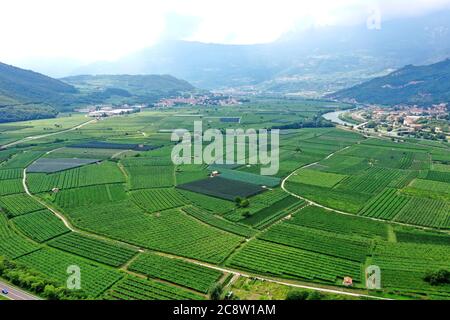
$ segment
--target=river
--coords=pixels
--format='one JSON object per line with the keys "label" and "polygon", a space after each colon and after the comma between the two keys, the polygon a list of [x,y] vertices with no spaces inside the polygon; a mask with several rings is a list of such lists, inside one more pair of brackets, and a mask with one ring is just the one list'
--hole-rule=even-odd
{"label": "river", "polygon": [[340,115],[345,113],[349,111],[350,110],[343,110],[341,111],[330,112],[321,116],[327,120],[331,121],[340,125],[354,126],[354,124],[344,121],[339,118]]}

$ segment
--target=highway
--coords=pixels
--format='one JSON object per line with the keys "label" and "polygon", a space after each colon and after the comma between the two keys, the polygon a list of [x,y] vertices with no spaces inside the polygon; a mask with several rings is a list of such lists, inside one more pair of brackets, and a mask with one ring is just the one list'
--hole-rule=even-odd
{"label": "highway", "polygon": [[42,299],[36,296],[26,292],[2,281],[0,281],[0,291],[6,288],[9,292],[7,295],[0,293],[1,296],[11,300],[42,300]]}

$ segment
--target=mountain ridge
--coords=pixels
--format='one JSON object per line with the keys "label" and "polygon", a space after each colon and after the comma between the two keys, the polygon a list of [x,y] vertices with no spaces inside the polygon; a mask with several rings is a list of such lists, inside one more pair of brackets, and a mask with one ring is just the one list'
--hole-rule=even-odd
{"label": "mountain ridge", "polygon": [[450,59],[445,60],[431,65],[420,66],[408,65],[383,77],[376,78],[350,88],[342,90],[327,96],[329,98],[340,100],[353,100],[362,103],[367,103],[385,105],[411,105],[428,106],[433,104],[446,103],[450,103]]}

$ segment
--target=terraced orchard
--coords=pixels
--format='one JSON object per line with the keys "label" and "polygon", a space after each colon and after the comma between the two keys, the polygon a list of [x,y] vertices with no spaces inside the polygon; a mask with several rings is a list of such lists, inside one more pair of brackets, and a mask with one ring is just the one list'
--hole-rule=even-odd
{"label": "terraced orchard", "polygon": [[132,262],[128,269],[132,271],[147,275],[147,276],[160,279],[201,292],[206,294],[219,279],[223,274],[219,271],[211,269],[181,260],[166,257],[154,254],[145,254],[140,256]]}
{"label": "terraced orchard", "polygon": [[[297,97],[279,98],[250,96],[235,106],[178,106],[159,108],[142,108],[140,112],[96,120],[74,131],[56,132],[87,121],[83,115],[61,113],[56,119],[29,121],[15,125],[0,124],[0,144],[21,140],[29,136],[45,136],[0,149],[0,277],[39,296],[55,299],[161,300],[202,300],[212,298],[223,287],[222,300],[232,290],[234,299],[246,298],[283,299],[299,285],[337,290],[342,298],[348,298],[350,293],[402,299],[450,299],[450,285],[441,279],[450,271],[450,148],[447,142],[414,139],[408,136],[388,138],[360,134],[357,128],[338,128],[321,118],[322,114],[355,107],[350,104],[301,99]],[[174,164],[172,154],[175,144],[171,139],[174,128],[184,128],[192,134],[194,120],[202,121],[205,128],[224,132],[228,129],[279,129],[279,172],[273,176],[263,176],[260,171],[267,165],[253,162],[262,155],[248,154],[253,142],[248,139],[236,145],[246,150],[246,155],[238,155],[237,149],[224,151],[224,160],[216,151],[214,164],[200,163],[195,151],[213,151],[205,144],[197,150],[192,149],[188,158],[194,163]],[[382,271],[382,288],[374,292],[365,287],[365,267],[376,264]],[[68,267],[79,266],[81,273],[81,290],[67,291]],[[328,299],[337,295],[324,294],[319,297]],[[115,104],[119,96],[114,96],[109,103]],[[353,280],[352,288],[347,287],[349,278]]]}

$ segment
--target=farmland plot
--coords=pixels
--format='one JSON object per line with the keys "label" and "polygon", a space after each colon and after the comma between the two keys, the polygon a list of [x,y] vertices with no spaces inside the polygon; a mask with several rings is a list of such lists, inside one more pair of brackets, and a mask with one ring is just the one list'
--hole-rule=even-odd
{"label": "farmland plot", "polygon": [[361,282],[361,267],[360,263],[316,253],[260,240],[255,240],[250,242],[237,252],[227,264],[231,267],[241,268],[249,271],[272,275],[281,277],[324,282],[335,284],[338,279],[342,279],[347,276],[352,277],[355,282]]}
{"label": "farmland plot", "polygon": [[423,198],[428,198],[448,202],[450,202],[450,184],[442,182],[430,180],[416,179],[405,188],[401,190],[401,192],[414,197]]}
{"label": "farmland plot", "polygon": [[312,170],[305,169],[301,169],[294,174],[289,180],[293,182],[301,183],[306,184],[323,187],[331,188],[347,177],[347,176],[343,175]]}
{"label": "farmland plot", "polygon": [[[426,180],[432,180],[441,182],[448,183],[450,184],[450,172],[432,171],[428,171],[426,176]],[[450,189],[450,186],[449,187]]]}
{"label": "farmland plot", "polygon": [[173,166],[131,166],[129,167],[125,167],[125,171],[126,170],[130,179],[131,190],[170,187],[175,185],[175,174]]}
{"label": "farmland plot", "polygon": [[170,210],[150,215],[145,213],[138,207],[129,201],[99,206],[84,207],[71,210],[67,213],[78,227],[116,239],[146,248],[215,263],[219,263],[232,252],[232,250],[242,242],[243,238],[206,225],[177,210]]}
{"label": "farmland plot", "polygon": [[123,265],[135,255],[137,254],[137,251],[115,244],[94,238],[84,236],[77,233],[72,232],[50,241],[48,244],[53,247],[88,259],[115,267],[118,267]]}
{"label": "farmland plot", "polygon": [[[277,215],[278,214],[283,214],[280,209],[276,212],[264,210],[276,203],[280,202],[290,196],[287,193],[280,189],[271,189],[273,190],[268,190],[249,199],[249,206],[242,208],[236,208],[233,210],[226,213],[223,217],[231,221],[236,222],[258,215],[258,218],[253,217],[255,223]],[[291,203],[282,207],[286,208],[289,206],[295,204],[290,201]]]}
{"label": "farmland plot", "polygon": [[25,194],[16,194],[14,195],[5,196],[0,198],[0,207],[6,212],[9,217],[13,217],[40,210],[45,209],[45,207],[35,200],[29,196]]}
{"label": "farmland plot", "polygon": [[442,298],[450,296],[450,285],[433,286],[424,281],[423,279],[427,271],[436,271],[442,269],[450,270],[450,262],[448,258],[450,255],[449,247],[440,245],[428,245],[413,243],[399,243],[395,244],[384,242],[377,244],[373,257],[373,262],[383,270],[383,275],[381,279],[383,288],[405,292],[411,294],[419,294],[428,293],[429,295]]}
{"label": "farmland plot", "polygon": [[0,196],[2,196],[20,193],[24,192],[23,188],[22,181],[21,179],[15,179],[11,180],[2,180],[0,183]]}
{"label": "farmland plot", "polygon": [[182,260],[170,258],[154,254],[149,253],[141,255],[135,260],[131,264],[128,269],[132,271],[144,274],[150,277],[157,278],[195,290],[206,294],[211,287],[217,282],[222,275],[220,271],[215,270],[191,263]]}
{"label": "farmland plot", "polygon": [[331,208],[357,214],[370,198],[369,195],[353,190],[333,189],[298,183],[288,181],[286,185],[287,190],[295,194],[300,195],[308,199]]}
{"label": "farmland plot", "polygon": [[242,223],[248,224],[258,229],[263,229],[280,219],[294,213],[304,206],[305,202],[296,198],[292,196],[289,196],[284,199],[275,203],[272,205],[257,212],[249,217],[242,220]]}
{"label": "farmland plot", "polygon": [[46,192],[52,190],[53,188],[66,189],[105,184],[125,183],[125,178],[116,164],[112,162],[104,162],[98,165],[91,165],[83,167],[52,174],[43,174],[39,173],[27,175],[27,182],[31,192],[36,193]]}
{"label": "farmland plot", "polygon": [[107,185],[102,185],[78,188],[62,190],[55,195],[53,200],[60,208],[73,208],[90,205],[112,202],[124,200],[127,198],[123,185],[119,184],[114,184],[110,185],[106,184]]}
{"label": "farmland plot", "polygon": [[2,181],[12,179],[21,179],[23,176],[23,170],[19,168],[15,169],[8,169],[0,170],[0,181]]}
{"label": "farmland plot", "polygon": [[174,208],[182,206],[187,202],[184,197],[177,192],[177,190],[170,188],[166,188],[162,189],[154,189],[140,190],[131,192],[131,197],[134,202],[140,207],[144,210],[150,213]]}
{"label": "farmland plot", "polygon": [[10,259],[14,259],[31,252],[39,249],[39,246],[33,243],[24,237],[16,233],[11,229],[5,216],[0,212],[0,255]]}
{"label": "farmland plot", "polygon": [[287,223],[341,235],[347,235],[350,233],[356,236],[371,239],[376,238],[387,239],[388,235],[386,223],[373,221],[350,216],[346,216],[314,206],[307,206],[296,214],[290,219],[285,222]]}
{"label": "farmland plot", "polygon": [[282,223],[272,227],[258,238],[260,239],[293,247],[336,257],[363,263],[369,253],[371,244],[370,241],[359,238],[353,238],[350,236],[340,236],[332,233],[310,229],[287,223]]}
{"label": "farmland plot", "polygon": [[0,168],[5,169],[21,168],[22,169],[28,167],[30,164],[41,156],[42,156],[43,152],[37,151],[24,151],[26,152],[19,153],[15,155],[9,160],[2,164]]}
{"label": "farmland plot", "polygon": [[145,280],[135,277],[128,276],[112,287],[105,295],[105,299],[116,300],[202,300],[203,297],[189,291],[164,283],[157,282],[152,280]]}
{"label": "farmland plot", "polygon": [[208,171],[207,171],[205,166],[199,165],[182,165],[177,167],[176,172],[176,184],[178,185],[187,183],[198,180],[201,180],[207,177],[208,177]]}
{"label": "farmland plot", "polygon": [[47,210],[42,210],[17,217],[12,220],[14,224],[21,232],[34,240],[38,242],[44,242],[48,240],[56,237],[62,234],[69,232],[67,228],[60,219],[56,217],[53,213]]}
{"label": "farmland plot", "polygon": [[200,208],[204,209],[217,214],[222,214],[231,210],[235,207],[235,203],[225,200],[205,195],[198,193],[187,191],[188,190],[177,189],[185,198],[196,206]]}
{"label": "farmland plot", "polygon": [[195,207],[190,206],[182,209],[183,211],[195,218],[205,223],[215,227],[238,235],[243,236],[248,238],[256,234],[256,231],[246,226],[230,222],[222,218],[217,217],[209,212],[204,211]]}
{"label": "farmland plot", "polygon": [[429,191],[433,192],[446,194],[450,195],[450,183],[448,183],[437,181],[426,180],[420,179],[415,179],[411,185],[411,187],[417,189],[425,191]]}
{"label": "farmland plot", "polygon": [[58,282],[61,286],[66,285],[68,275],[67,272],[68,267],[74,265],[79,266],[83,276],[82,281],[82,289],[89,297],[94,298],[98,296],[123,277],[122,273],[116,270],[106,267],[101,266],[97,264],[57,250],[44,248],[21,257],[17,259],[18,262],[23,263],[32,269]]}
{"label": "farmland plot", "polygon": [[347,179],[340,184],[336,189],[356,190],[361,193],[374,194],[380,192],[392,183],[394,183],[398,180],[403,180],[403,178],[406,173],[402,171],[378,167],[374,167],[369,169],[363,173],[359,175],[352,176]]}
{"label": "farmland plot", "polygon": [[446,228],[450,228],[450,226],[445,224],[446,220],[450,215],[450,205],[442,201],[430,199],[422,198],[413,198],[402,210],[395,218],[395,221],[429,227],[439,228],[441,227]]}
{"label": "farmland plot", "polygon": [[406,229],[402,228],[404,229],[399,229],[395,230],[396,238],[398,242],[426,244],[444,245],[449,246],[450,244],[450,237],[441,233],[419,231],[410,229]]}
{"label": "farmland plot", "polygon": [[367,159],[350,156],[342,156],[337,154],[330,158],[320,161],[318,165],[309,167],[312,169],[329,172],[339,174],[346,175],[357,174],[364,171],[370,167]]}
{"label": "farmland plot", "polygon": [[400,195],[396,189],[391,189],[387,188],[381,193],[372,199],[361,211],[359,215],[375,218],[387,220],[391,220],[407,205],[410,200],[410,198]]}

